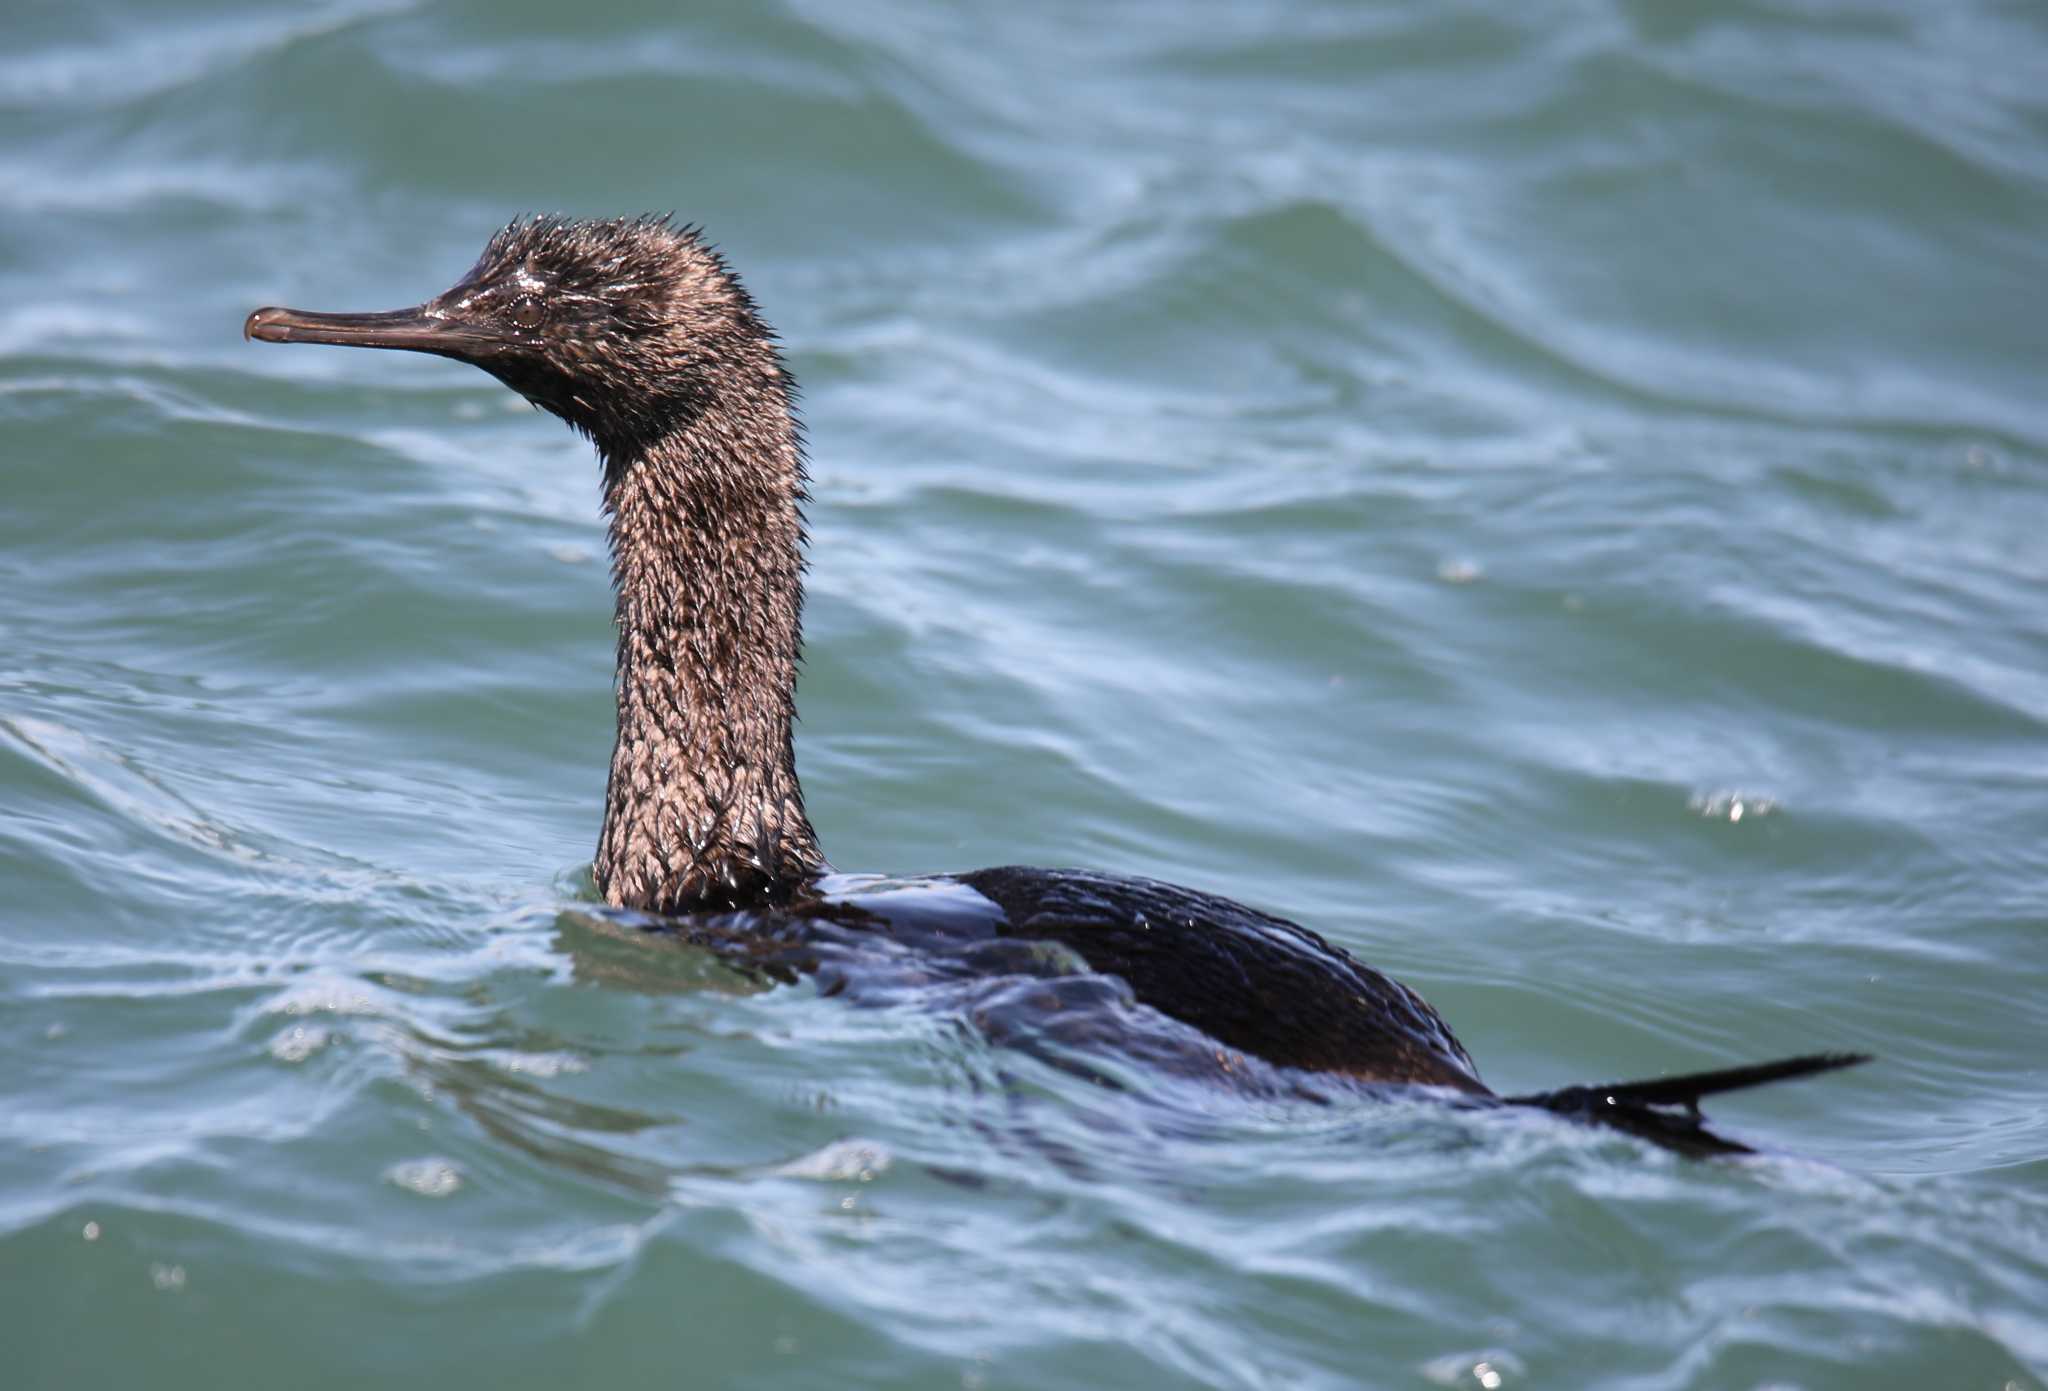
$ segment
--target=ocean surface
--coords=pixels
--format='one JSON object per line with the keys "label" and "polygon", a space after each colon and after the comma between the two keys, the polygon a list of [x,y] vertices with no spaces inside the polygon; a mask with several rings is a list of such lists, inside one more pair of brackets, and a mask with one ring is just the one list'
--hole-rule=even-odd
{"label": "ocean surface", "polygon": [[[2039,1388],[2048,1374],[2048,15],[2038,0],[1322,4],[486,3],[29,2],[0,19],[0,1375],[10,1387],[1475,1388]],[[426,358],[244,343],[252,307],[397,308],[444,289],[513,214],[671,211],[708,229],[778,327],[803,390],[814,490],[799,762],[825,847],[840,871],[909,874],[1017,862],[1098,866],[1202,886],[1306,923],[1429,997],[1503,1092],[1845,1048],[1879,1055],[1855,1073],[1723,1099],[1712,1114],[1766,1157],[1696,1164],[1560,1122],[1391,1105],[1258,1102],[1116,1063],[1106,1088],[931,1007],[866,1008],[759,981],[595,912],[589,873],[611,736],[612,614],[588,447],[475,370]]]}

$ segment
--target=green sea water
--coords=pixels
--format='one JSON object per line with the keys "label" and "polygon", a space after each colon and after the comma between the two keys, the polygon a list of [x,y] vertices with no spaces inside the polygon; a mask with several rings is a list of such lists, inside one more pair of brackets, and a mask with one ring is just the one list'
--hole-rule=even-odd
{"label": "green sea water", "polygon": [[[1488,4],[318,3],[30,1],[0,16],[0,1359],[5,1387],[1206,1387],[2025,1388],[2048,1381],[2048,9],[2031,0]],[[1190,883],[1302,921],[1424,993],[1503,1092],[1841,1048],[1880,1055],[1859,1072],[1723,1100],[1714,1117],[1769,1158],[1695,1164],[1547,1120],[1253,1102],[1123,1065],[1105,1089],[929,1007],[869,1008],[758,982],[592,914],[588,876],[611,733],[609,596],[594,463],[582,443],[474,370],[426,359],[244,344],[251,307],[395,308],[445,288],[513,214],[669,211],[708,228],[780,331],[803,392],[814,488],[799,765],[826,850],[840,870],[906,874],[1011,862],[1088,865]]]}

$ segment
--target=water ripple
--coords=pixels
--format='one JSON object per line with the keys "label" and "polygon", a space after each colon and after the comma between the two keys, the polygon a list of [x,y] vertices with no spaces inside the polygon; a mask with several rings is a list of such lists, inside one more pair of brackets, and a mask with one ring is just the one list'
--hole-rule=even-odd
{"label": "water ripple", "polygon": [[[2048,1138],[2032,1041],[2046,1035],[2043,556],[2048,27],[2027,7],[1585,3],[1566,12],[1398,7],[715,5],[659,16],[616,5],[339,3],[286,12],[180,2],[24,12],[0,61],[0,423],[8,428],[0,528],[0,1040],[0,1245],[20,1287],[0,1325],[23,1384],[171,1383],[289,1365],[307,1385],[627,1382],[1146,1385],[2040,1385],[2048,1359]],[[1085,1020],[1125,1006],[1113,986],[1062,976],[1065,1030],[1041,1018],[1042,974],[932,983],[905,969],[851,1001],[760,979],[595,905],[588,875],[614,710],[597,470],[582,444],[478,374],[442,363],[248,346],[236,330],[256,303],[389,307],[437,291],[514,212],[670,209],[707,223],[782,332],[805,393],[815,484],[801,767],[836,864],[893,874],[1016,860],[1097,864],[1193,882],[1301,919],[1425,991],[1504,1089],[1696,1067],[1827,1045],[1882,1055],[1835,1082],[1727,1098],[1715,1121],[1777,1152],[1748,1165],[1685,1165],[1553,1119],[1307,1102],[1280,1087],[1223,1090],[1089,1052]]]}

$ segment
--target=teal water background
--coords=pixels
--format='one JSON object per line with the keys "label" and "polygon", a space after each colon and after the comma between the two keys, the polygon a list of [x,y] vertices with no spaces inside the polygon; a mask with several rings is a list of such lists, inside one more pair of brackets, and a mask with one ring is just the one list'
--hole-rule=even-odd
{"label": "teal water background", "polygon": [[[2048,10],[2036,3],[1036,4],[107,3],[10,7],[0,29],[0,1374],[6,1386],[1483,1387],[2041,1388],[2048,1361]],[[906,874],[1012,861],[1084,864],[1177,879],[1300,919],[1425,993],[1503,1091],[1844,1047],[1882,1056],[1859,1073],[1724,1101],[1723,1126],[1780,1152],[1752,1165],[1691,1164],[1559,1124],[1455,1116],[1425,1104],[1335,1110],[1255,1104],[1141,1074],[1106,1092],[939,1015],[753,988],[695,953],[617,932],[582,909],[609,745],[611,627],[594,467],[583,444],[473,370],[429,360],[244,344],[251,307],[395,308],[440,290],[512,214],[675,211],[708,227],[782,332],[804,393],[815,485],[800,770],[836,866]]]}

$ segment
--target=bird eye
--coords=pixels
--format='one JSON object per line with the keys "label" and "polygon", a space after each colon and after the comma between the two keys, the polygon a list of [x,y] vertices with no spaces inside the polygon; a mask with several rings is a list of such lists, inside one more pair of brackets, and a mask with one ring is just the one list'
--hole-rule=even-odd
{"label": "bird eye", "polygon": [[508,316],[512,323],[523,329],[533,329],[539,327],[546,318],[545,306],[539,298],[532,296],[522,296],[511,304],[507,312]]}

